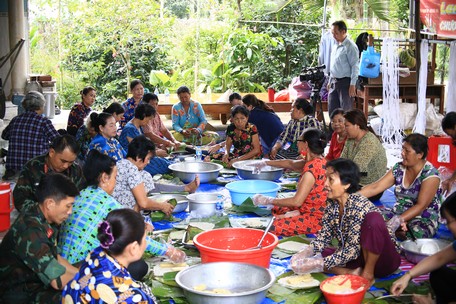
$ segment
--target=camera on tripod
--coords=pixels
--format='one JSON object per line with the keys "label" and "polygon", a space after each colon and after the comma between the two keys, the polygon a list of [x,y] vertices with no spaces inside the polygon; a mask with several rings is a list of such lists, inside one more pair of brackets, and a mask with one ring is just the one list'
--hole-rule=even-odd
{"label": "camera on tripod", "polygon": [[[314,67],[304,67],[299,77],[301,82],[308,81],[312,87],[312,91],[310,99],[310,103],[313,107],[314,111],[317,111],[317,116],[316,114],[317,119],[322,120],[325,132],[327,131],[326,126],[325,119],[323,113],[323,107],[320,94],[320,91],[325,80],[324,68],[325,70],[326,66],[324,65]],[[315,116],[315,112],[313,113]]]}
{"label": "camera on tripod", "polygon": [[321,65],[323,66],[311,67],[304,67],[299,77],[301,82],[306,81],[310,81],[314,83],[315,84],[320,83],[325,79],[325,75],[323,71],[326,67],[325,65]]}

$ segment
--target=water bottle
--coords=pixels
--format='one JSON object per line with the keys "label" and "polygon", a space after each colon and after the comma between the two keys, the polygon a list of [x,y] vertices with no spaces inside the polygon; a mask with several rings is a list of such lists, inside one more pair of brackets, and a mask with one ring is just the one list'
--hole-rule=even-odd
{"label": "water bottle", "polygon": [[159,91],[157,87],[156,89],[155,87],[154,94],[158,96],[159,95]]}
{"label": "water bottle", "polygon": [[217,197],[216,206],[216,216],[223,216],[224,204],[223,197],[222,195],[218,195]]}
{"label": "water bottle", "polygon": [[197,161],[201,161],[202,159],[202,151],[201,146],[196,146],[195,152],[196,156],[195,154],[195,160]]}
{"label": "water bottle", "polygon": [[170,92],[169,91],[167,87],[165,90],[165,103],[169,103]]}

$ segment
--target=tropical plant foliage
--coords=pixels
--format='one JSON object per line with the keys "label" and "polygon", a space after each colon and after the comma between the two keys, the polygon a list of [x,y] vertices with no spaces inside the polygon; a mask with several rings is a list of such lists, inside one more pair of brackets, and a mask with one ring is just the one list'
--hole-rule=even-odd
{"label": "tropical plant foliage", "polygon": [[[79,99],[78,92],[86,85],[96,86],[99,109],[113,100],[123,101],[129,92],[128,84],[134,78],[142,79],[147,89],[163,92],[166,88],[173,92],[181,85],[186,85],[195,91],[203,92],[210,86],[213,92],[223,92],[228,89],[244,92],[264,91],[269,86],[279,89],[287,87],[291,79],[299,74],[303,66],[316,66],[323,16],[323,1],[299,0],[154,0],[133,1],[112,0],[36,0],[31,10],[32,19],[30,35],[32,54],[32,72],[50,74],[57,79],[61,106],[68,108]],[[382,0],[370,0],[369,8],[381,7]],[[43,14],[46,9],[53,13]]]}

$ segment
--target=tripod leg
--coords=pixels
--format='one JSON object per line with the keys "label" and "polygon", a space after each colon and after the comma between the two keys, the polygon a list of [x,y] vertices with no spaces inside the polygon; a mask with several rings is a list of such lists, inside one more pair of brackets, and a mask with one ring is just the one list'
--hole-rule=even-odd
{"label": "tripod leg", "polygon": [[319,113],[321,113],[321,116],[323,124],[324,132],[327,133],[327,128],[325,120],[324,112],[322,103],[321,98],[317,98],[317,101],[320,109]]}

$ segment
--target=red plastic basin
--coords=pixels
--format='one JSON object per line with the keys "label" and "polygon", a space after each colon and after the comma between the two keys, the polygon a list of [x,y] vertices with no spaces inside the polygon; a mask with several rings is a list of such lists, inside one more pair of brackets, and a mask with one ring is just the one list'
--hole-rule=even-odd
{"label": "red plastic basin", "polygon": [[[370,285],[368,280],[360,276],[354,275],[338,275],[326,279],[320,284],[320,288],[328,304],[357,304],[361,303],[364,297],[367,290],[369,289]],[[345,279],[351,281],[351,289],[356,290],[362,287],[359,291],[351,293],[338,294],[325,291],[325,285],[337,279],[342,278],[345,283]]]}
{"label": "red plastic basin", "polygon": [[264,231],[258,229],[244,228],[222,228],[203,232],[194,237],[193,241],[200,253],[202,263],[219,262],[224,261],[249,263],[268,268],[270,264],[271,255],[273,250],[278,245],[278,237],[269,232],[262,242],[262,249],[248,249],[257,245]]}

